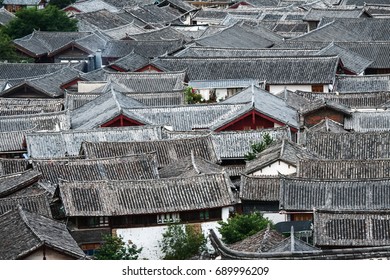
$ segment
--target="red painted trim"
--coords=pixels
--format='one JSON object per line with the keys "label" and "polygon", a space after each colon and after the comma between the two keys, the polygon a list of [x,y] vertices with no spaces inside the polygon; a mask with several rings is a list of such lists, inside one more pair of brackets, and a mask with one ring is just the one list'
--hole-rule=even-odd
{"label": "red painted trim", "polygon": [[65,11],[74,11],[79,13],[83,12],[79,10],[74,7],[69,7],[62,9]]}
{"label": "red painted trim", "polygon": [[[286,124],[281,122],[262,114],[254,109],[250,111],[236,119],[229,123],[221,127],[216,129],[215,131],[221,131],[225,129],[230,126],[231,126],[240,121],[250,116],[252,116],[252,125],[256,124],[255,123],[255,117],[258,116],[265,119],[282,126],[285,126]],[[295,131],[297,131],[296,128]],[[290,128],[293,129],[295,128]]]}
{"label": "red painted trim", "polygon": [[75,79],[68,82],[60,86],[62,87],[59,88],[63,89],[66,89],[76,84],[80,81],[84,81],[86,79],[79,78],[75,78]]}
{"label": "red painted trim", "polygon": [[81,46],[76,43],[72,42],[69,42],[68,44],[54,51],[47,54],[49,58],[60,54],[70,49],[72,50],[77,49],[82,52],[83,52],[87,55],[91,54],[92,52]]}
{"label": "red painted trim", "polygon": [[120,122],[120,126],[123,127],[124,125],[124,121],[127,121],[134,124],[134,126],[139,126],[146,125],[135,120],[129,118],[123,115],[119,115],[113,119],[101,125],[101,127],[109,127],[113,124],[118,121]]}
{"label": "red painted trim", "polygon": [[165,72],[160,69],[152,65],[149,64],[133,72],[139,72],[152,71],[163,72]]}

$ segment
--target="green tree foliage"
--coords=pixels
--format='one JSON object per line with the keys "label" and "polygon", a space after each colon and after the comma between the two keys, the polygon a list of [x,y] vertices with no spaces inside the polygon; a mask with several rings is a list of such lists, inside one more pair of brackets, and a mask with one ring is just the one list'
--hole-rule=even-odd
{"label": "green tree foliage", "polygon": [[273,223],[268,218],[264,218],[261,213],[256,212],[249,214],[240,214],[228,219],[228,222],[220,221],[218,222],[220,226],[219,231],[222,236],[222,240],[227,244],[230,244],[244,239],[266,228],[267,228],[268,224],[273,227]]}
{"label": "green tree foliage", "polygon": [[103,237],[104,243],[95,255],[95,259],[100,260],[134,260],[138,259],[138,256],[142,249],[143,248],[137,249],[136,245],[132,245],[126,244],[121,236],[117,236],[105,235]]}
{"label": "green tree foliage", "polygon": [[257,154],[258,154],[265,150],[269,145],[273,143],[274,140],[273,139],[268,132],[263,135],[263,137],[262,141],[254,143],[251,146],[251,151],[250,151],[244,155],[245,159],[248,161],[255,159]]}
{"label": "green tree foliage", "polygon": [[11,38],[5,33],[3,29],[0,29],[0,62],[6,62],[4,61],[11,62],[32,62],[32,59],[19,55],[16,51],[15,47],[13,46]]}
{"label": "green tree foliage", "polygon": [[50,5],[43,9],[22,9],[15,13],[16,17],[9,22],[5,27],[5,31],[11,39],[20,38],[27,35],[32,33],[34,30],[49,31],[77,31],[77,20],[69,18],[64,11],[60,10],[55,6]]}
{"label": "green tree foliage", "polygon": [[206,239],[202,232],[197,231],[195,227],[190,225],[186,225],[184,230],[183,225],[175,224],[170,224],[166,230],[163,234],[163,238],[160,243],[160,247],[164,255],[163,259],[168,260],[184,260],[189,259],[194,256],[206,250]]}
{"label": "green tree foliage", "polygon": [[50,0],[49,5],[53,5],[60,9],[62,9],[76,2],[76,0]]}
{"label": "green tree foliage", "polygon": [[203,99],[201,94],[197,93],[192,87],[187,87],[185,90],[184,95],[185,93],[185,98],[187,103],[190,104],[200,103],[202,100]]}

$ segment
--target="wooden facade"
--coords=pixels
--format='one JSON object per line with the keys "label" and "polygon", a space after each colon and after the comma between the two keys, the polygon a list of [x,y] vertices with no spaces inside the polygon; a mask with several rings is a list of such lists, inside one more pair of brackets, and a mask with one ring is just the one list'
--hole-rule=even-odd
{"label": "wooden facade", "polygon": [[249,112],[227,124],[226,124],[219,128],[214,131],[226,131],[249,130],[256,130],[261,129],[274,128],[276,123],[276,126],[284,126],[285,124],[271,118],[260,113],[255,110]]}
{"label": "wooden facade", "polygon": [[140,126],[145,125],[135,120],[133,120],[123,115],[119,115],[113,119],[101,125],[101,127],[116,127],[135,126]]}
{"label": "wooden facade", "polygon": [[323,120],[328,119],[332,120],[341,124],[343,124],[345,115],[344,113],[328,107],[324,107],[317,110],[308,113],[303,116],[304,118],[304,125],[307,127],[311,127],[319,123]]}

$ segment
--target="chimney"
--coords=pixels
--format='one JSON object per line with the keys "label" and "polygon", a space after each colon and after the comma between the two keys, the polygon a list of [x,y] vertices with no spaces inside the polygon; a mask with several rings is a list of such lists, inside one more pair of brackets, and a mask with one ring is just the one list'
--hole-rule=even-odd
{"label": "chimney", "polygon": [[101,49],[99,49],[96,51],[95,58],[95,69],[100,69],[102,66],[102,53]]}
{"label": "chimney", "polygon": [[91,72],[91,71],[95,70],[95,59],[94,55],[89,55],[88,57],[87,68],[87,72]]}

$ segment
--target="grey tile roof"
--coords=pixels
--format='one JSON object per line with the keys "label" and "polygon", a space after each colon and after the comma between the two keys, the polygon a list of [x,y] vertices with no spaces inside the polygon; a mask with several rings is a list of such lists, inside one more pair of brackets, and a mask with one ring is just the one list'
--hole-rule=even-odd
{"label": "grey tile roof", "polygon": [[124,39],[128,37],[128,35],[138,34],[144,32],[145,32],[145,30],[133,22],[130,22],[129,24],[123,25],[110,29],[106,29],[102,32],[106,35],[115,40],[119,40]]}
{"label": "grey tile roof", "polygon": [[264,33],[264,27],[261,31],[263,32],[255,32],[255,29],[244,28],[238,24],[236,24],[222,30],[217,33],[212,34],[206,37],[204,35],[200,38],[195,40],[196,44],[198,45],[210,47],[241,48],[251,48],[249,49],[266,48],[272,46],[273,42],[261,35]]}
{"label": "grey tile roof", "polygon": [[156,57],[175,51],[181,48],[184,43],[182,39],[175,39],[171,40],[149,40],[145,41],[123,40],[112,40],[108,42],[104,49],[102,53],[102,57],[113,58],[120,58],[125,56],[133,52],[145,57],[149,58]]}
{"label": "grey tile roof", "polygon": [[8,175],[10,174],[22,172],[26,170],[27,170],[29,164],[27,160],[21,159],[11,159],[1,158],[0,161],[0,176]]}
{"label": "grey tile roof", "polygon": [[[298,253],[307,252],[311,252],[320,251],[320,249],[313,246],[293,236],[290,237],[286,238],[281,242],[274,247],[269,250],[268,252],[272,253],[281,252],[279,253],[292,252],[300,252]],[[294,241],[290,240],[294,238]]]}
{"label": "grey tile roof", "polygon": [[68,66],[48,74],[43,75],[39,77],[26,79],[4,91],[0,92],[0,96],[8,97],[12,97],[12,92],[16,90],[20,89],[24,87],[30,87],[46,96],[54,98],[63,97],[64,93],[62,86],[68,82],[72,81],[79,78],[81,72],[78,71],[73,68]]}
{"label": "grey tile roof", "polygon": [[184,95],[182,90],[176,90],[172,91],[165,92],[139,93],[130,93],[126,94],[126,95],[139,101],[143,103],[148,106],[172,106],[181,105],[185,104]]}
{"label": "grey tile roof", "polygon": [[47,247],[61,253],[76,259],[83,259],[87,257],[69,233],[65,224],[26,210],[20,207],[1,216],[0,217],[0,223],[2,230],[1,234],[2,244],[0,247],[0,259],[9,260],[22,259],[42,247]]}
{"label": "grey tile roof", "polygon": [[390,143],[389,139],[390,135],[388,131],[383,132],[349,133],[316,132],[306,134],[306,146],[308,150],[310,150],[327,159],[363,159],[390,158],[390,146],[389,148]]}
{"label": "grey tile roof", "polygon": [[339,62],[339,58],[334,56],[332,57],[309,57],[281,57],[249,58],[189,58],[167,57],[162,57],[153,61],[154,65],[173,71],[182,71],[186,70],[189,80],[203,80],[254,79],[265,80],[270,84],[333,84],[337,66]]}
{"label": "grey tile roof", "polygon": [[104,72],[104,80],[110,80],[129,92],[145,92],[162,91],[179,90],[184,89],[186,78],[186,72],[182,71],[175,72]]}
{"label": "grey tile roof", "polygon": [[123,8],[129,6],[134,6],[144,4],[152,4],[156,1],[152,0],[104,0],[105,2],[118,8]]}
{"label": "grey tile roof", "polygon": [[297,110],[299,110],[307,104],[312,100],[315,99],[315,95],[310,92],[305,93],[307,92],[301,94],[301,91],[297,90],[293,92],[293,91],[288,90],[285,88],[284,90],[278,93],[274,93],[274,95],[284,100],[285,100],[286,104],[291,107]]}
{"label": "grey tile roof", "polygon": [[[287,125],[294,127],[298,127],[298,115],[297,110],[287,105],[285,100],[274,95],[262,89],[257,86],[250,86],[244,90],[221,102],[222,104],[226,104],[247,102],[251,103],[251,109],[255,109],[256,111],[273,119]],[[231,121],[231,119],[223,120],[225,121],[215,124],[216,127],[221,127],[225,123]]]}
{"label": "grey tile roof", "polygon": [[349,117],[344,120],[344,125],[345,129],[354,131],[359,132],[366,132],[385,131],[389,131],[390,127],[390,113],[386,110],[387,111],[363,112],[355,112]]}
{"label": "grey tile roof", "polygon": [[130,38],[137,41],[144,41],[149,40],[153,41],[164,40],[173,40],[182,39],[187,40],[186,36],[182,33],[178,31],[174,28],[170,26],[169,26],[167,27],[166,27],[155,29],[141,33],[137,34],[129,35],[129,39]]}
{"label": "grey tile roof", "polygon": [[3,198],[0,198],[0,215],[1,215],[13,209],[19,205],[28,210],[43,215],[47,217],[51,217],[51,210],[50,210],[48,194],[43,192],[36,194],[32,195],[20,196],[15,196]]}
{"label": "grey tile roof", "polygon": [[306,50],[320,50],[325,47],[329,45],[330,42],[316,41],[310,41],[290,40],[284,40],[286,41],[275,43],[275,45],[271,48],[276,49],[287,49]]}
{"label": "grey tile roof", "polygon": [[192,87],[195,89],[215,89],[219,88],[223,89],[234,88],[246,88],[252,85],[256,85],[259,86],[264,83],[264,81],[248,79],[247,80],[243,79],[230,79],[228,80],[213,80],[189,81],[188,86]]}
{"label": "grey tile roof", "polygon": [[367,13],[373,17],[387,17],[390,15],[390,11],[389,6],[383,5],[377,4],[379,5],[373,4],[365,4],[364,8]]}
{"label": "grey tile roof", "polygon": [[217,124],[226,119],[232,119],[238,115],[236,114],[251,105],[244,104],[220,104],[217,103],[213,104],[202,104],[186,105],[162,107],[148,107],[137,109],[138,108],[124,110],[124,115],[141,123],[153,125],[168,126],[173,130],[180,131],[186,131],[194,129],[208,129],[212,128]]}
{"label": "grey tile roof", "polygon": [[202,7],[195,15],[193,19],[194,20],[198,22],[201,22],[208,19],[220,22],[221,21],[225,18],[228,12],[227,10],[220,9],[208,8]]}
{"label": "grey tile roof", "polygon": [[25,135],[27,131],[6,131],[4,132],[0,132],[0,152],[25,151]]}
{"label": "grey tile roof", "polygon": [[388,252],[389,246],[375,246],[355,248],[347,248],[329,249],[317,250],[294,252],[273,252],[264,252],[260,253],[232,250],[222,243],[212,228],[209,236],[212,245],[220,256],[221,255],[222,259],[235,260],[262,260],[266,259],[271,260],[352,260],[363,259],[367,260],[376,258],[380,259],[388,257]]}
{"label": "grey tile roof", "polygon": [[122,26],[129,24],[129,22],[115,13],[116,12],[111,12],[105,9],[97,10],[89,12],[78,13],[73,16],[79,22],[77,23],[79,31],[92,31],[98,29],[104,30],[105,29],[110,29]]}
{"label": "grey tile roof", "polygon": [[82,145],[81,152],[85,157],[89,159],[120,156],[134,154],[156,152],[157,154],[157,160],[160,168],[161,167],[165,166],[179,159],[186,157],[192,153],[196,156],[201,157],[212,162],[218,162],[219,160],[218,156],[215,151],[214,145],[210,136],[203,137],[197,137],[182,139],[135,142],[83,142]]}
{"label": "grey tile roof", "polygon": [[76,156],[79,154],[81,143],[85,141],[92,142],[112,142],[135,141],[141,141],[161,139],[161,127],[153,126],[144,126],[140,127],[103,128],[91,130],[68,130],[57,132],[38,132],[28,133],[26,136],[27,147],[28,153],[31,158],[58,158],[67,156]]}
{"label": "grey tile roof", "polygon": [[133,7],[129,7],[125,9],[127,13],[129,13],[140,20],[144,21],[146,23],[157,23],[161,24],[173,22],[180,18],[180,16],[171,13],[166,9],[159,7],[158,6],[153,4],[148,4],[150,5],[145,5]]}
{"label": "grey tile roof", "polygon": [[384,0],[369,0],[369,2],[368,2],[365,0],[341,0],[340,6],[341,5],[350,5],[363,6],[367,3],[372,4],[380,4],[384,5],[389,4],[388,1]]}
{"label": "grey tile roof", "polygon": [[[244,156],[250,149],[251,144],[263,138],[264,133],[269,133],[274,139],[278,139],[291,138],[290,130],[287,126],[285,127],[274,128],[268,129],[257,130],[239,131],[224,131],[218,132],[196,131],[189,131],[185,132],[175,131],[165,131],[163,136],[169,139],[179,139],[181,138],[198,136],[206,133],[211,135],[218,157],[222,159],[244,159]],[[239,169],[242,171],[245,169],[243,167]]]}
{"label": "grey tile roof", "polygon": [[3,198],[8,196],[19,191],[20,190],[29,186],[37,182],[42,176],[42,174],[38,171],[30,170],[22,172],[1,176],[0,177],[0,198]]}
{"label": "grey tile roof", "polygon": [[249,1],[245,1],[255,6],[256,7],[277,7],[279,3],[279,0],[247,0]]}
{"label": "grey tile roof", "polygon": [[108,66],[109,67],[118,70],[129,72],[134,72],[139,69],[143,67],[149,63],[149,58],[146,57],[138,54],[133,51],[130,52],[130,53],[122,57],[111,62]]}
{"label": "grey tile roof", "polygon": [[280,178],[276,176],[253,176],[241,175],[240,196],[241,200],[246,201],[264,201],[262,202],[271,201],[279,201],[280,189]]}
{"label": "grey tile roof", "polygon": [[263,151],[261,153],[257,154],[255,159],[246,162],[245,174],[250,174],[263,168],[277,161],[282,161],[290,165],[297,166],[299,159],[304,158],[317,158],[317,156],[309,151],[303,147],[291,141],[286,139],[281,139],[283,140],[275,141]]}
{"label": "grey tile roof", "polygon": [[321,9],[315,8],[311,8],[307,14],[303,17],[304,20],[309,21],[320,21],[323,17],[334,18],[357,18],[362,17],[363,12],[364,14],[364,9],[361,7],[352,7],[354,6],[346,7],[340,6],[340,7]]}
{"label": "grey tile roof", "polygon": [[5,25],[14,18],[15,18],[15,15],[13,13],[9,12],[3,7],[1,7],[0,10],[0,26],[4,26]]}
{"label": "grey tile roof", "polygon": [[356,76],[337,76],[335,84],[334,91],[342,93],[349,93],[356,92],[354,93],[366,92],[390,91],[390,75],[388,74],[386,75],[378,75]]}
{"label": "grey tile roof", "polygon": [[368,58],[370,57],[365,57],[355,52],[350,49],[346,49],[334,43],[330,43],[327,47],[321,50],[316,54],[321,55],[338,55],[342,62],[344,68],[354,73],[359,74],[363,73],[364,71],[372,65],[373,61]]}
{"label": "grey tile roof", "polygon": [[[13,42],[17,48],[27,53],[33,57],[37,57],[52,53],[78,40],[93,34],[92,32],[61,32],[39,31],[34,31],[34,32],[24,37],[13,40]],[[102,38],[95,36],[94,38],[99,42]]]}
{"label": "grey tile roof", "polygon": [[281,242],[285,237],[281,234],[275,230],[267,228],[267,229],[262,230],[257,233],[242,240],[228,245],[228,247],[234,250],[240,251],[251,252],[266,252]]}
{"label": "grey tile roof", "polygon": [[303,159],[298,161],[297,176],[299,177],[308,178],[331,179],[354,179],[377,178],[390,178],[390,160],[384,159],[378,159],[342,160],[311,160]]}
{"label": "grey tile roof", "polygon": [[234,204],[234,200],[231,191],[231,181],[223,174],[207,174],[192,177],[182,178],[174,178],[151,180],[125,181],[112,181],[61,183],[60,188],[60,194],[65,210],[66,216],[109,216],[162,213],[214,208],[221,207],[225,207]]}
{"label": "grey tile roof", "polygon": [[335,102],[331,100],[319,99],[317,99],[307,103],[300,108],[300,114],[305,115],[313,112],[319,109],[324,108],[329,108],[333,110],[337,111],[347,116],[351,115],[352,112],[350,108],[342,104]]}
{"label": "grey tile roof", "polygon": [[262,48],[251,49],[242,47],[236,48],[209,47],[194,46],[190,46],[182,50],[173,55],[179,57],[265,57],[288,56],[298,56],[313,55],[317,53],[317,50],[286,49],[266,48],[262,49]]}
{"label": "grey tile roof", "polygon": [[330,119],[326,117],[326,118],[322,120],[317,124],[309,128],[304,129],[309,133],[320,132],[345,133],[348,133],[348,131],[344,129],[344,128],[343,124],[337,122]]}
{"label": "grey tile roof", "polygon": [[69,9],[70,9],[71,12],[74,8],[75,9],[80,12],[83,13],[91,12],[105,9],[111,12],[117,12],[120,10],[116,7],[111,5],[105,1],[99,0],[87,0],[85,1],[81,1],[74,3],[70,5],[65,8],[65,11]]}
{"label": "grey tile roof", "polygon": [[389,179],[356,179],[358,180],[346,179],[340,180],[334,179],[324,180],[326,179],[282,178],[280,186],[281,190],[280,195],[280,209],[291,211],[313,211],[313,209],[363,210],[388,210],[390,206],[388,192],[389,194]]}
{"label": "grey tile roof", "polygon": [[33,169],[42,173],[42,180],[48,181],[53,184],[58,184],[60,180],[71,181],[88,181],[111,180],[131,180],[154,179],[160,178],[158,177],[156,154],[142,154],[138,155],[134,155],[117,158],[93,159],[62,159],[40,160],[32,160]]}
{"label": "grey tile roof", "polygon": [[206,160],[200,157],[191,155],[174,162],[164,167],[159,170],[159,174],[161,178],[182,177],[182,178],[196,176],[196,175],[205,174],[222,173],[222,168],[221,166]]}
{"label": "grey tile roof", "polygon": [[186,1],[178,0],[164,0],[160,2],[159,5],[163,6],[167,4],[172,7],[175,8],[179,9],[181,12],[186,13],[194,10],[197,9],[195,6],[190,3]]}
{"label": "grey tile roof", "polygon": [[64,100],[62,99],[38,99],[32,98],[34,99],[22,98],[0,98],[0,116],[14,115],[31,114],[44,113],[57,112],[62,110],[64,105],[63,106]]}
{"label": "grey tile roof", "polygon": [[390,238],[388,229],[390,225],[389,226],[390,211],[347,211],[323,210],[314,212],[314,237],[313,235],[314,241],[317,246],[357,247],[368,246],[384,246],[390,244]]}
{"label": "grey tile roof", "polygon": [[340,46],[352,52],[359,54],[359,55],[368,59],[372,61],[368,68],[385,69],[390,68],[390,59],[387,54],[389,53],[390,49],[390,42],[386,41],[373,42],[370,41],[366,42],[335,42]]}
{"label": "grey tile roof", "polygon": [[68,67],[68,65],[64,63],[0,63],[0,79],[3,80],[8,79],[6,80],[17,79],[23,79],[37,77],[55,72],[61,69]]}
{"label": "grey tile roof", "polygon": [[[125,95],[134,99],[148,106],[164,106],[185,105],[183,90],[172,90],[174,91],[158,92],[142,92],[126,93]],[[101,95],[101,93],[93,93],[89,94],[83,93],[79,94],[77,93],[73,94],[67,93],[65,103],[66,108],[70,110],[74,110],[95,99]]]}
{"label": "grey tile roof", "polygon": [[71,123],[72,129],[91,129],[99,127],[118,116],[123,115],[123,110],[129,108],[146,107],[146,105],[134,99],[112,89],[110,91],[103,94],[97,98],[76,109],[70,113]]}
{"label": "grey tile roof", "polygon": [[60,111],[60,112],[23,115],[12,116],[0,117],[0,132],[20,131],[27,130],[46,130],[69,129],[70,126],[68,117],[65,111]]}
{"label": "grey tile roof", "polygon": [[[365,108],[368,109],[385,108],[385,104],[390,98],[390,92],[368,92],[350,93],[346,93],[338,94],[334,92],[328,93],[317,93],[297,91],[294,93],[289,93],[291,97],[288,97],[288,101],[295,102],[295,99],[301,99],[305,100],[310,99],[312,100],[317,99],[322,99],[327,100],[344,105],[353,109],[361,109]],[[300,108],[298,105],[298,109]]]}
{"label": "grey tile roof", "polygon": [[351,42],[358,41],[388,41],[390,38],[390,33],[387,27],[389,26],[390,19],[366,18],[360,18],[356,19],[344,18],[339,19],[331,19],[327,22],[311,32],[295,38],[292,40],[317,41],[327,42],[336,41],[347,41]]}

